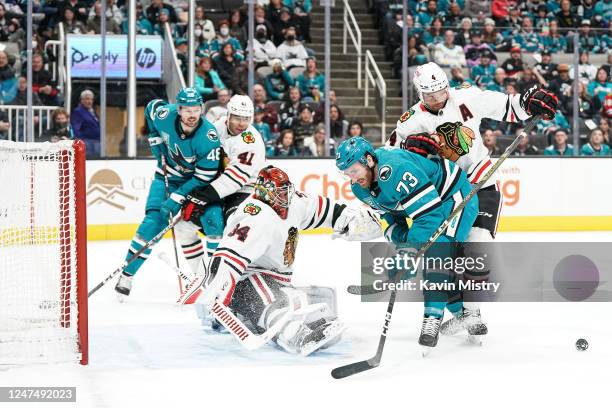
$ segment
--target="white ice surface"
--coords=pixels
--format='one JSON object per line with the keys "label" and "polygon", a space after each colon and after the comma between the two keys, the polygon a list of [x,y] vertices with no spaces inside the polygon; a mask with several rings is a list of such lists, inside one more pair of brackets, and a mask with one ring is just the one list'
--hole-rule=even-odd
{"label": "white ice surface", "polygon": [[[483,305],[483,314],[490,331],[482,347],[468,344],[463,336],[441,337],[438,347],[426,358],[422,358],[417,343],[422,313],[421,304],[396,304],[381,367],[341,380],[331,379],[330,372],[334,367],[371,357],[375,352],[387,303],[361,303],[360,298],[346,293],[344,288],[359,281],[359,244],[333,241],[327,236],[301,236],[296,259],[295,283],[332,286],[338,288],[340,316],[349,327],[342,342],[330,349],[307,358],[292,356],[269,346],[252,353],[242,349],[231,336],[204,332],[192,308],[173,305],[178,293],[176,277],[153,255],[135,278],[133,294],[127,303],[118,304],[111,283],[90,298],[90,365],[85,367],[73,364],[25,366],[0,366],[0,386],[77,386],[77,403],[48,405],[75,407],[282,407],[398,407],[559,407],[610,406],[610,367],[612,363],[612,326],[609,322],[612,303],[500,303]],[[128,245],[123,242],[93,242],[88,247],[90,288],[121,263]],[[612,241],[612,233],[522,234],[506,233],[499,236],[500,241]],[[578,352],[574,345],[578,338],[588,339],[588,351]],[[166,240],[156,249],[171,253],[171,242]],[[47,405],[23,403],[20,407]]]}

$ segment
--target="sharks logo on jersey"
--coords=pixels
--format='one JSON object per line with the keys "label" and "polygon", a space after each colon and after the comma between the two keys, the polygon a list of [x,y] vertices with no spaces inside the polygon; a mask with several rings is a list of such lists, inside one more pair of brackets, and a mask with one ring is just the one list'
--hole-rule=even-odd
{"label": "sharks logo on jersey", "polygon": [[392,169],[391,166],[385,165],[386,166],[382,166],[379,171],[379,179],[382,181],[386,181],[390,178],[392,173]]}
{"label": "sharks logo on jersey", "polygon": [[168,150],[171,158],[176,164],[176,166],[180,171],[189,173],[194,171],[189,168],[196,160],[196,156],[185,156],[178,145],[174,144],[175,150],[170,146]]}

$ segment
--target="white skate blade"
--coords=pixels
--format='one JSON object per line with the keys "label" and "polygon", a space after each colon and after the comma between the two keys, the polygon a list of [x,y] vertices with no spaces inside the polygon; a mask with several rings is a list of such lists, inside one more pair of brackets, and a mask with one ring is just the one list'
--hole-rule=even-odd
{"label": "white skate blade", "polygon": [[467,340],[469,344],[481,347],[483,344],[483,339],[484,335],[472,335],[468,334]]}
{"label": "white skate blade", "polygon": [[422,346],[421,344],[421,356],[424,358],[428,357],[431,352],[434,348],[435,347]]}
{"label": "white skate blade", "polygon": [[305,357],[322,348],[326,345],[333,341],[337,342],[342,334],[346,329],[345,325],[341,322],[337,321],[333,321],[324,331],[324,337],[321,341],[317,342],[311,342],[306,345],[300,350],[300,354]]}
{"label": "white skate blade", "polygon": [[115,291],[116,296],[119,303],[125,303],[127,301],[128,297],[128,296],[125,295]]}

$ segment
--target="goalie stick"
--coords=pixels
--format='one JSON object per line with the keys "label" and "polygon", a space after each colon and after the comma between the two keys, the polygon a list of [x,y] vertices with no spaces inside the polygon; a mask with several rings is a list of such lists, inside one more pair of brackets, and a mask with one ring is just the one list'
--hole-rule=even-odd
{"label": "goalie stick", "polygon": [[[538,119],[534,117],[528,121],[523,131],[513,142],[500,157],[496,163],[491,169],[494,172],[509,155],[513,152],[523,136],[525,136],[536,126]],[[349,285],[347,288],[347,292],[354,295],[370,295],[384,292],[389,289],[377,290],[371,285]],[[433,241],[435,241],[441,234],[436,235],[438,231],[427,241],[426,245]],[[388,284],[395,280],[389,280],[381,283],[381,286],[388,287]],[[479,186],[478,189],[485,184],[479,182],[474,186]],[[490,174],[485,181],[486,182],[490,176]],[[449,216],[450,217],[446,220],[454,218]],[[467,197],[464,201],[468,201]]]}
{"label": "goalie stick", "polygon": [[[161,159],[163,170],[165,189],[166,199],[168,199],[170,195],[169,188],[169,184],[167,170],[167,164],[165,154],[161,154]],[[180,266],[179,259],[176,238],[174,227],[171,229],[175,259],[176,264],[177,268]],[[180,275],[178,279],[179,288],[179,292],[182,293],[183,291],[183,287]],[[171,220],[169,218],[169,223]]]}
{"label": "goalie stick", "polygon": [[175,216],[168,226],[167,226],[149,241],[146,243],[128,259],[123,262],[120,267],[115,270],[104,279],[97,285],[89,291],[88,296],[89,297],[96,292],[115,276],[121,272],[131,263],[139,257],[145,250],[149,248],[162,239],[164,235],[174,227],[182,218],[182,214],[180,213]]}
{"label": "goalie stick", "polygon": [[[430,238],[427,243],[422,246],[414,257],[417,259],[423,256],[426,252],[446,229],[454,218],[466,205],[517,147],[520,142],[535,126],[540,119],[539,114],[530,119],[521,133],[504,152],[492,167],[487,171],[483,177],[473,188],[458,206],[451,213]],[[381,361],[387,334],[391,320],[394,306],[397,294],[397,288],[394,287],[389,298],[387,310],[376,353],[374,356],[366,360],[361,361],[338,367],[331,371],[331,376],[336,379],[344,378],[379,366]],[[402,274],[398,273],[393,281],[397,282],[401,279]]]}
{"label": "goalie stick", "polygon": [[[231,310],[222,303],[215,301],[213,305],[210,309],[211,313],[238,341],[242,346],[251,351],[258,349],[270,341],[273,337],[277,335],[286,323],[293,317],[292,313],[288,312],[266,331],[259,335],[254,334]],[[179,277],[185,279],[189,285],[193,280],[189,277],[177,267],[171,264],[169,259],[165,254],[161,254],[157,257],[168,265]]]}

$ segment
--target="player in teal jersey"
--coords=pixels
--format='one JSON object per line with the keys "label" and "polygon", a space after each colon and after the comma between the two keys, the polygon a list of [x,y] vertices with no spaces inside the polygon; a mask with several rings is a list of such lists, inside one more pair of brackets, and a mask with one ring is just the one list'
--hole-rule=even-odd
{"label": "player in teal jersey", "polygon": [[[412,152],[398,149],[382,148],[375,150],[369,142],[361,137],[354,137],[343,142],[338,148],[336,159],[336,165],[351,181],[352,190],[356,197],[373,208],[383,213],[383,218],[390,224],[385,231],[385,237],[400,249],[419,248],[428,240],[454,209],[472,189],[471,185],[464,174],[454,162],[439,158],[430,160]],[[437,344],[438,335],[445,307],[456,316],[462,313],[462,303],[459,291],[440,291],[426,290],[424,317],[419,343],[424,346],[433,347]],[[443,235],[435,243],[449,243],[465,241],[478,212],[478,200],[475,196],[453,220]],[[455,278],[453,271],[423,271],[430,282],[452,282]],[[438,245],[426,255],[439,257],[441,248],[444,253],[451,250],[452,245]],[[412,225],[409,229],[406,217],[412,218]]]}
{"label": "player in teal jersey", "polygon": [[[183,88],[177,95],[176,104],[166,104],[160,100],[151,101],[145,111],[151,149],[157,160],[157,168],[150,188],[145,210],[146,214],[136,233],[126,257],[128,259],[169,224],[169,219],[178,213],[185,198],[193,189],[207,185],[217,176],[221,165],[221,151],[219,138],[213,125],[202,116],[202,98],[194,88]],[[215,238],[222,237],[224,226],[221,205],[209,205],[201,217],[202,226],[206,235]],[[129,296],[133,277],[151,252],[150,247],[125,268],[114,289],[122,296]],[[163,174],[167,174],[169,188],[167,193]]]}

